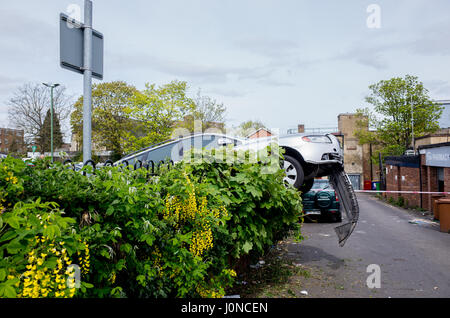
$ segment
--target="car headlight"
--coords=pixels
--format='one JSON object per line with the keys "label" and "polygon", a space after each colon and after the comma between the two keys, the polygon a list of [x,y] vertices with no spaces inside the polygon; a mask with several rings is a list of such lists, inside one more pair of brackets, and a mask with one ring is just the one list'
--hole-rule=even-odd
{"label": "car headlight", "polygon": [[302,140],[306,142],[317,143],[332,143],[331,139],[327,136],[321,135],[313,135],[309,136],[304,136],[303,135]]}

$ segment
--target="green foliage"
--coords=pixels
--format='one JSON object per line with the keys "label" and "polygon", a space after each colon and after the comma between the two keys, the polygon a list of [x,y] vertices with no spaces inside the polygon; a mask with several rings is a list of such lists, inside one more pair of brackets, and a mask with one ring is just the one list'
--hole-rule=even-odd
{"label": "green foliage", "polygon": [[[51,152],[51,112],[52,111],[48,110],[44,120],[43,125],[40,131],[37,139],[37,143],[42,147],[40,150],[42,152]],[[60,121],[56,113],[53,113],[53,150],[55,150],[63,145],[63,135],[61,131]]]}
{"label": "green foliage", "polygon": [[[198,163],[181,162],[157,177],[149,177],[145,169],[134,170],[122,166],[97,169],[94,174],[90,166],[84,167],[87,177],[56,162],[48,168],[49,160],[37,160],[34,167],[27,166],[20,160],[8,158],[0,162],[0,180],[4,205],[0,220],[0,285],[0,293],[12,297],[24,292],[22,275],[26,269],[28,253],[33,250],[38,254],[53,248],[50,244],[65,243],[69,260],[81,267],[81,288],[75,292],[71,289],[58,291],[64,294],[49,294],[49,297],[69,296],[82,297],[221,297],[233,283],[236,275],[233,269],[240,258],[249,254],[260,255],[279,240],[292,233],[300,235],[301,200],[298,192],[283,185],[283,171],[277,166],[271,168],[263,164],[251,164],[240,161],[233,163],[211,163],[209,159]],[[46,238],[44,242],[35,243],[36,237]],[[41,287],[39,297],[44,297],[46,291]],[[211,157],[214,153],[205,152],[205,157]],[[55,258],[48,266],[54,266]],[[6,273],[9,268],[16,270]],[[6,274],[10,279],[2,279]]]}
{"label": "green foliage", "polygon": [[242,122],[237,128],[237,133],[239,136],[246,137],[250,134],[257,130],[262,128],[266,128],[266,127],[262,122],[258,121],[253,121],[249,120],[249,121]]}
{"label": "green foliage", "polygon": [[[122,155],[124,147],[121,136],[133,128],[133,123],[130,119],[126,110],[129,104],[129,100],[137,92],[136,88],[122,81],[115,81],[106,83],[94,84],[92,91],[92,135],[93,141],[99,146],[114,151],[113,159],[119,159]],[[71,116],[72,131],[79,144],[82,144],[83,118],[83,97],[80,97],[74,105],[74,110]]]}
{"label": "green foliage", "polygon": [[124,145],[125,152],[131,152],[165,140],[169,139],[174,127],[175,120],[182,120],[184,116],[192,112],[196,108],[193,102],[186,94],[187,82],[173,81],[171,83],[157,87],[155,84],[146,84],[146,88],[142,91],[136,92],[130,100],[130,104],[126,110],[129,117],[134,120],[135,126],[133,131],[125,131],[122,138]]}
{"label": "green foliage", "polygon": [[[419,137],[434,132],[439,128],[438,121],[442,113],[442,108],[433,102],[428,95],[428,91],[418,79],[417,77],[406,75],[405,78],[393,78],[389,80],[383,80],[370,86],[371,93],[366,98],[366,102],[373,106],[373,112],[367,108],[358,110],[358,115],[360,116],[359,127],[356,135],[359,139],[360,144],[364,144],[371,143],[379,146],[383,155],[401,155],[412,143],[412,119],[414,128],[414,136]],[[373,131],[366,129],[370,127]]]}
{"label": "green foliage", "polygon": [[183,121],[177,123],[177,128],[186,128],[189,132],[194,133],[216,130],[221,131],[224,127],[226,107],[222,103],[220,104],[215,100],[208,96],[202,96],[199,89],[195,98],[193,99],[194,107],[187,116],[184,117]]}

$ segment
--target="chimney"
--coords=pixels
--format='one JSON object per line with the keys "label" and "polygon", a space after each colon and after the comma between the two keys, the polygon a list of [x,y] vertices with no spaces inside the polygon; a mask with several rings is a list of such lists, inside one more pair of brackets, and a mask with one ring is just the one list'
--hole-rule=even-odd
{"label": "chimney", "polygon": [[304,133],[305,131],[305,129],[304,124],[299,124],[298,127],[298,133]]}

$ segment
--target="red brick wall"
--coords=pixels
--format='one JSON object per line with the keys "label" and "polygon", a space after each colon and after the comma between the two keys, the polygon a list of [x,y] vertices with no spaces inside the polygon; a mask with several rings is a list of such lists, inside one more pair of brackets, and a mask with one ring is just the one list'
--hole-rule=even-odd
{"label": "red brick wall", "polygon": [[[387,165],[388,171],[386,177],[386,191],[420,191],[420,179],[419,168],[403,167]],[[420,194],[388,193],[386,195],[387,198],[392,198],[397,201],[399,197],[404,197],[405,203],[408,207],[420,207]]]}
{"label": "red brick wall", "polygon": [[[391,191],[420,191],[420,170],[422,174],[422,192],[438,192],[437,173],[437,167],[424,166],[425,160],[425,155],[422,155],[421,161],[422,165],[420,169],[416,168],[402,167],[387,165],[386,184],[386,190]],[[409,207],[420,207],[420,199],[422,196],[422,207],[426,210],[433,212],[433,195],[429,194],[408,194],[386,193],[384,197],[396,199],[397,201],[399,196],[403,197]],[[450,168],[444,168],[444,192],[450,192]],[[445,197],[450,198],[450,194]]]}
{"label": "red brick wall", "polygon": [[[419,168],[400,167],[400,174],[399,178],[401,191],[420,191],[420,181]],[[420,207],[420,194],[400,194],[405,200],[406,206],[411,207]]]}

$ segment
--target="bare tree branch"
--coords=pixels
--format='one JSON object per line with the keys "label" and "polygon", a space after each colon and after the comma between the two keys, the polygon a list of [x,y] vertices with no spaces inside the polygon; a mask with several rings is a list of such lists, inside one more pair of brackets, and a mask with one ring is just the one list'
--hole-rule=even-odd
{"label": "bare tree branch", "polygon": [[[9,108],[8,110],[9,120],[14,127],[24,130],[25,142],[29,144],[36,142],[43,125],[45,116],[51,104],[50,97],[50,89],[41,84],[33,83],[27,83],[15,90],[13,97],[9,100],[7,104]],[[71,110],[70,106],[71,97],[67,95],[65,86],[59,86],[54,89],[54,112],[58,117],[62,124],[68,120]]]}

